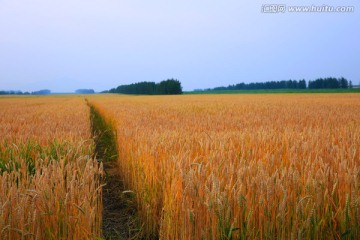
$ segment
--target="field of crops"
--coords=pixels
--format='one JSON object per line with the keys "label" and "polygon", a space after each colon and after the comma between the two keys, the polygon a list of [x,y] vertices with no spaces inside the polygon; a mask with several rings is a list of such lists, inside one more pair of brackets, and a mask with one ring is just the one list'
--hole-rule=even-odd
{"label": "field of crops", "polygon": [[90,132],[89,109],[82,97],[1,97],[0,103],[0,239],[92,239],[101,235],[101,223],[102,209],[100,180],[102,173],[102,168],[92,157],[94,147]]}
{"label": "field of crops", "polygon": [[[341,94],[288,94],[220,95],[140,96],[110,95],[90,95],[85,98],[114,130],[117,143],[119,170],[128,190],[127,194],[134,194],[142,224],[143,238],[159,239],[360,239],[360,95],[353,93]],[[83,96],[51,96],[45,97],[0,97],[0,239],[95,239],[102,236],[102,192],[103,166],[93,159],[95,144],[91,135],[90,110]]]}
{"label": "field of crops", "polygon": [[89,101],[116,130],[119,154],[118,161],[128,188],[134,191],[143,223],[144,233],[149,237],[157,237],[164,239],[360,239],[360,94],[274,94],[266,95],[142,96],[123,96],[109,95],[89,97]]}

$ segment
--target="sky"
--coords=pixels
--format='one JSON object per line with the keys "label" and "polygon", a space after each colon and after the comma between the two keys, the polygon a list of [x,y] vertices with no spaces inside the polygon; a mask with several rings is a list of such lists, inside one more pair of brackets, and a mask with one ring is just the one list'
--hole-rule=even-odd
{"label": "sky", "polygon": [[[250,1],[230,0],[155,0],[149,1],[131,0],[127,1],[117,0],[0,0],[0,90],[12,90],[33,91],[41,89],[49,89],[53,92],[72,92],[80,88],[90,88],[100,92],[120,85],[144,81],[158,82],[170,78],[175,78],[181,81],[184,90],[210,88],[243,82],[260,82],[276,80],[303,79],[310,80],[322,77],[344,77],[356,84],[360,84],[360,2],[352,0],[279,0],[274,2],[270,0],[254,0]],[[353,6],[355,10],[351,13],[325,12],[290,12],[287,7],[296,6],[324,6]],[[268,4],[286,4],[285,11],[280,13],[264,13]]]}

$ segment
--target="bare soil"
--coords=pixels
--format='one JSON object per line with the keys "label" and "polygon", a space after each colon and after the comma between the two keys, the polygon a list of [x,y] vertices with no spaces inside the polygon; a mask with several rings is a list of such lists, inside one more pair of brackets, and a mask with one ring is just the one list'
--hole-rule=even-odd
{"label": "bare soil", "polygon": [[136,208],[134,194],[130,191],[126,190],[119,174],[118,164],[114,161],[110,162],[104,162],[104,168],[106,175],[106,184],[103,189],[103,227],[102,227],[104,238],[114,240],[121,239],[141,239],[141,227],[140,222],[136,215],[137,211]]}

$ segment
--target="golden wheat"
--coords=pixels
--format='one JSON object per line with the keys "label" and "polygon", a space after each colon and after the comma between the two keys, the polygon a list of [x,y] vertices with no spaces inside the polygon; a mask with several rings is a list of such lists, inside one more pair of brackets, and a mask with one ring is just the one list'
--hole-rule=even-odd
{"label": "golden wheat", "polygon": [[360,110],[360,94],[279,94],[275,95],[215,95],[193,96],[117,96],[113,95],[93,97],[89,101],[116,127],[121,172],[129,188],[135,191],[139,209],[144,223],[144,230],[149,237],[159,234],[160,239],[336,239],[344,238],[360,239]]}
{"label": "golden wheat", "polygon": [[91,138],[89,115],[89,110],[83,98],[77,97],[59,97],[20,97],[12,98],[8,97],[0,98],[0,222],[0,239],[92,239],[101,236],[101,215],[102,211],[101,192],[101,186],[102,166],[92,159],[93,151],[93,142]]}

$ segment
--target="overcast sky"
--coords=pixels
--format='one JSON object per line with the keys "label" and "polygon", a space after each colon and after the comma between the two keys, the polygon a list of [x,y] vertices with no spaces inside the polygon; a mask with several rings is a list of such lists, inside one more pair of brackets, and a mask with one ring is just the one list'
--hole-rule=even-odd
{"label": "overcast sky", "polygon": [[[347,78],[357,85],[360,81],[360,1],[341,0],[302,0],[263,1],[253,0],[246,2],[239,0],[157,0],[147,1],[133,0],[129,1],[115,0],[0,0],[0,90],[13,90],[32,91],[42,89],[50,89],[54,92],[72,92],[79,88],[91,88],[99,92],[119,85],[143,81],[152,81],[157,82],[169,78],[178,78],[182,83],[184,90],[188,90],[226,85],[242,82],[253,82],[290,79],[312,79],[331,76]],[[355,6],[355,13],[262,13],[262,4],[277,3],[289,5],[310,5]]]}

